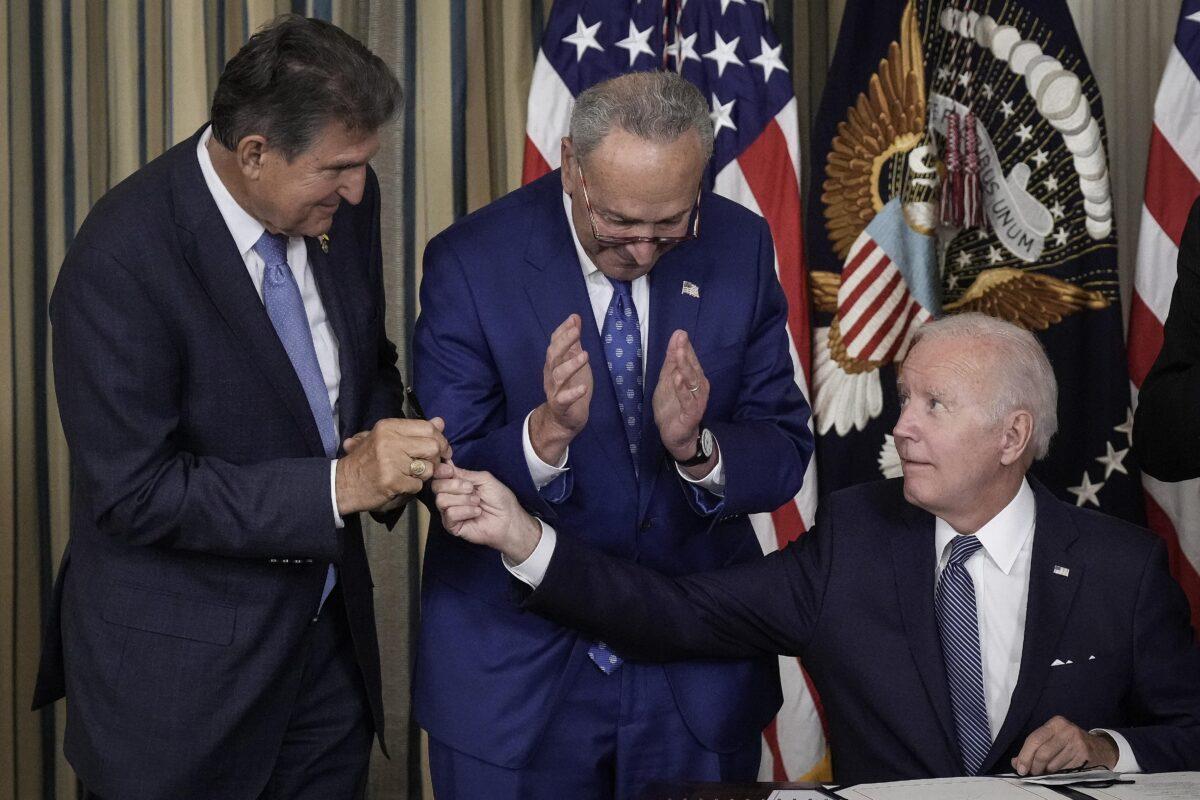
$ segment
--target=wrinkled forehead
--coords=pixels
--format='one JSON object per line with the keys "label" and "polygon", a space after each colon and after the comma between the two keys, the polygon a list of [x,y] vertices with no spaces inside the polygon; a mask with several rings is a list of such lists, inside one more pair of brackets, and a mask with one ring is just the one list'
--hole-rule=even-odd
{"label": "wrinkled forehead", "polygon": [[992,385],[992,375],[994,371],[994,357],[982,341],[974,339],[944,337],[921,340],[910,350],[897,373],[897,385],[903,390],[948,393],[959,395],[989,390]]}

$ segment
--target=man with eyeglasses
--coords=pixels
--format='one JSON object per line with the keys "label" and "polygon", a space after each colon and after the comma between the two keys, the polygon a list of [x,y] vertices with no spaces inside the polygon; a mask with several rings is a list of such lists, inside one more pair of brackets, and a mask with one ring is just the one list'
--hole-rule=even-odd
{"label": "man with eyeglasses", "polygon": [[[676,576],[755,559],[762,553],[746,514],[773,510],[795,497],[812,449],[808,408],[796,384],[785,325],[788,307],[775,275],[771,234],[763,218],[708,191],[705,173],[714,138],[706,102],[695,87],[672,72],[632,73],[600,83],[578,96],[561,153],[562,168],[472,214],[431,241],[426,252],[414,357],[415,390],[428,413],[444,417],[458,466],[488,470],[508,485],[531,513],[568,526],[611,555]],[[620,650],[518,610],[510,600],[517,585],[498,554],[450,535],[435,521],[426,548],[421,632],[414,688],[415,717],[429,733],[434,792],[441,798],[633,797],[654,779],[748,781],[758,772],[761,731],[781,704],[775,658],[650,665],[624,659]]]}

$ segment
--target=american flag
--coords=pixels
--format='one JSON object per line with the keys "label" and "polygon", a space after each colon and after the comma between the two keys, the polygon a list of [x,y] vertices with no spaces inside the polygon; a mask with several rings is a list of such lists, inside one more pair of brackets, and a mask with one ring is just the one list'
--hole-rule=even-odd
{"label": "american flag", "polygon": [[[1176,36],[1156,98],[1129,324],[1128,359],[1134,400],[1162,345],[1166,320],[1176,279],[1179,244],[1189,212],[1200,193],[1200,0],[1187,0],[1182,5]],[[1190,599],[1194,623],[1200,629],[1200,479],[1168,484],[1142,474],[1148,523],[1168,544],[1172,570]]]}
{"label": "american flag", "polygon": [[[796,102],[781,43],[769,24],[765,0],[560,0],[554,3],[534,69],[529,100],[523,179],[526,184],[560,165],[560,138],[567,134],[574,98],[587,87],[623,72],[672,68],[697,85],[709,102],[715,133],[714,152],[708,175],[716,192],[739,202],[767,219],[774,241],[777,273],[789,301],[788,327],[797,383],[807,399],[810,358],[809,307],[801,235],[799,136]],[[816,698],[796,659],[780,659],[785,706],[765,732],[761,776],[770,781],[827,773],[828,759]],[[810,461],[802,489],[793,502],[772,513],[755,515],[754,526],[765,551],[775,550],[800,535],[814,519],[817,493],[815,464]]]}

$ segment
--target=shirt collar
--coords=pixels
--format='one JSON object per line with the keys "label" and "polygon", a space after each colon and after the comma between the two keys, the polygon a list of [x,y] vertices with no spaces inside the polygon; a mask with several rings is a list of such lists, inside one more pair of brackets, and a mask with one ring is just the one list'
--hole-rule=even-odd
{"label": "shirt collar", "polygon": [[564,191],[562,195],[567,222],[572,238],[579,263],[585,280],[591,279],[593,275],[599,271],[583,247],[573,223],[572,210],[572,197]]}
{"label": "shirt collar", "polygon": [[206,145],[212,136],[212,128],[210,124],[204,131],[197,146],[197,156],[205,181],[226,225],[234,240],[243,259],[254,246],[265,231],[265,227],[255,219],[237,203],[217,174]]}
{"label": "shirt collar", "polygon": [[[1020,552],[1033,532],[1036,520],[1036,501],[1028,481],[1023,479],[1020,488],[1010,503],[975,533],[983,548],[994,563],[1006,574],[1010,572]],[[939,567],[945,562],[951,542],[958,534],[950,524],[940,518],[935,517],[935,544]]]}

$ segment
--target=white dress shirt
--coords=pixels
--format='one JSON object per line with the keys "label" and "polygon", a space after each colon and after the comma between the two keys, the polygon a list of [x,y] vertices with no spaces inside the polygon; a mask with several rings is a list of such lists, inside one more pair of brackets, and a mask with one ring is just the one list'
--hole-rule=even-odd
{"label": "white dress shirt", "polygon": [[[583,274],[597,329],[602,335],[604,321],[614,290],[608,278],[598,269],[582,246],[572,220],[572,202],[570,196],[563,192],[564,208],[579,264]],[[526,417],[523,430],[523,444],[526,463],[535,486],[540,489],[568,470],[569,446],[558,465],[551,465],[542,460],[533,449],[529,434],[529,421],[530,414]],[[631,294],[638,318],[641,340],[643,381],[645,377],[650,321],[649,280],[646,274],[631,282]],[[677,470],[682,478],[718,496],[724,496],[725,480],[722,460],[718,449],[718,459],[712,470],[701,479],[694,478],[676,464]],[[653,413],[651,402],[645,402],[644,413]]]}
{"label": "white dress shirt", "polygon": [[[337,338],[326,314],[307,257],[307,250],[303,237],[288,237],[287,260],[300,290],[319,365],[329,398],[335,432],[339,431],[338,403],[340,380],[340,370]],[[197,146],[197,158],[207,186],[240,253],[256,291],[261,299],[265,264],[253,247],[265,231],[265,227],[239,205],[217,175],[207,148],[212,132],[210,125],[201,136]],[[341,529],[345,524],[338,512],[336,494],[336,478],[337,460],[332,460],[330,470],[330,492],[335,525]]]}
{"label": "white dress shirt", "polygon": [[[1018,678],[1023,648],[1032,551],[1036,518],[1036,502],[1028,482],[1023,480],[1016,495],[1005,508],[976,532],[982,547],[966,561],[966,567],[975,587],[985,699],[993,741],[1004,722]],[[542,530],[541,539],[530,557],[516,566],[503,559],[510,573],[535,589],[541,584],[552,558],[557,536],[554,528],[539,520]],[[951,542],[958,534],[946,521],[935,517],[936,581],[949,560]],[[1117,772],[1140,772],[1140,765],[1126,738],[1111,729],[1093,729],[1091,733],[1104,732],[1112,738],[1118,749]],[[1049,720],[1036,721],[1039,726]]]}
{"label": "white dress shirt", "polygon": [[[1028,482],[1023,480],[1019,490],[1010,503],[975,533],[982,547],[967,560],[965,565],[975,589],[985,701],[993,741],[1003,725],[1019,675],[1024,640],[1032,552],[1036,519],[1036,502]],[[951,545],[958,532],[946,521],[935,517],[935,581],[939,579],[950,558]],[[1116,771],[1127,772],[1141,771],[1126,738],[1109,729],[1097,729],[1109,734],[1118,747],[1119,755]],[[1048,720],[1036,721],[1040,725]]]}

